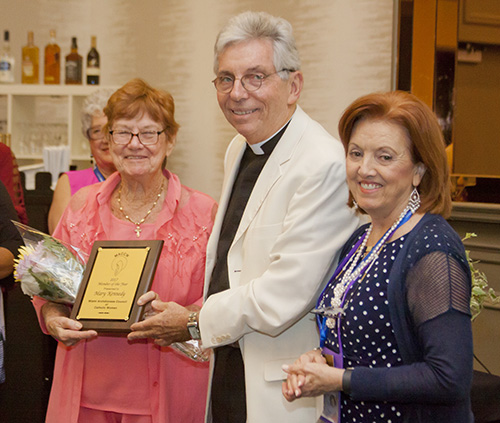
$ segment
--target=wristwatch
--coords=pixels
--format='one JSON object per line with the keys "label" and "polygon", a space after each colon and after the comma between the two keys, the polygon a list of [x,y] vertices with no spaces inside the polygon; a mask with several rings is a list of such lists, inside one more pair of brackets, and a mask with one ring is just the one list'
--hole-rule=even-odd
{"label": "wristwatch", "polygon": [[198,312],[191,312],[189,316],[187,326],[188,331],[191,337],[191,339],[196,340],[200,340],[201,336],[198,324]]}

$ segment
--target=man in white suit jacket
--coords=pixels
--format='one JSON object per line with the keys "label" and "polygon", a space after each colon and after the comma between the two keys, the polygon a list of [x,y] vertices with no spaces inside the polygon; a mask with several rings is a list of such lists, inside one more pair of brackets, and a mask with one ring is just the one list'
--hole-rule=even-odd
{"label": "man in white suit jacket", "polygon": [[[161,314],[131,327],[137,331],[128,336],[133,339],[152,335],[160,345],[200,337],[204,348],[218,348],[229,345],[240,352],[244,367],[243,399],[246,403],[246,421],[250,423],[312,423],[316,421],[315,399],[301,399],[290,404],[281,395],[281,384],[287,375],[280,369],[283,364],[292,362],[305,351],[318,346],[318,334],[311,311],[334,266],[339,250],[357,226],[358,220],[347,206],[348,190],[345,181],[345,155],[342,145],[306,114],[297,104],[304,83],[290,23],[265,13],[247,12],[233,18],[218,36],[215,49],[215,84],[220,107],[228,120],[239,133],[232,141],[226,153],[224,182],[218,211],[207,251],[205,297],[216,280],[212,279],[217,264],[227,266],[228,289],[211,292],[198,314],[172,303],[153,302],[153,308]],[[217,257],[221,232],[240,171],[240,164],[248,145],[253,151],[246,154],[266,154],[262,148],[268,142],[275,143],[254,183],[225,257]],[[245,417],[215,416],[210,394],[207,409],[207,422],[244,423]],[[152,300],[154,296],[147,294],[140,302]]]}

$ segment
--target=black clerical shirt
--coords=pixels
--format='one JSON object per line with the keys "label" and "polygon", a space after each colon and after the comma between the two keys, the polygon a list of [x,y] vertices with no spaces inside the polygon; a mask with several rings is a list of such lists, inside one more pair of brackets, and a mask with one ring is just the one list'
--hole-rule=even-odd
{"label": "black clerical shirt", "polygon": [[[229,289],[229,282],[227,260],[227,255],[241,220],[245,208],[254,186],[266,162],[286,129],[287,124],[267,142],[262,145],[263,155],[256,155],[251,148],[247,145],[239,166],[238,172],[232,190],[221,228],[217,250],[217,258],[212,274],[208,291],[208,296]],[[215,361],[212,382],[211,405],[213,423],[230,423],[246,421],[246,407],[244,370],[242,356],[237,344],[215,348]]]}

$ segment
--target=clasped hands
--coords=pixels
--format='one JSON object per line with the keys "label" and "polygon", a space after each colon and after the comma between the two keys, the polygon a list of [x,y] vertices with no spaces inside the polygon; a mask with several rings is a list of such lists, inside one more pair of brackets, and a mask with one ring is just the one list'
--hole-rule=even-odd
{"label": "clasped hands", "polygon": [[319,350],[313,350],[302,355],[291,365],[283,365],[283,369],[287,374],[287,380],[283,382],[282,387],[283,396],[290,402],[301,397],[313,397],[322,395],[328,392],[340,391],[342,388],[342,377],[345,369],[339,369],[329,366]]}

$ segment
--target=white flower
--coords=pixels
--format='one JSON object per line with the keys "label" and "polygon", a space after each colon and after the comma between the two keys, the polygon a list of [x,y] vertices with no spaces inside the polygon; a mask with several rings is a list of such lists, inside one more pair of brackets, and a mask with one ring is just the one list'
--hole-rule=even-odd
{"label": "white flower", "polygon": [[78,259],[69,248],[54,238],[23,225],[17,224],[26,245],[19,249],[19,255],[14,264],[14,277],[16,281],[21,283],[22,292],[32,297],[36,295],[51,301],[70,304],[74,303],[83,274],[84,268],[83,260]]}

